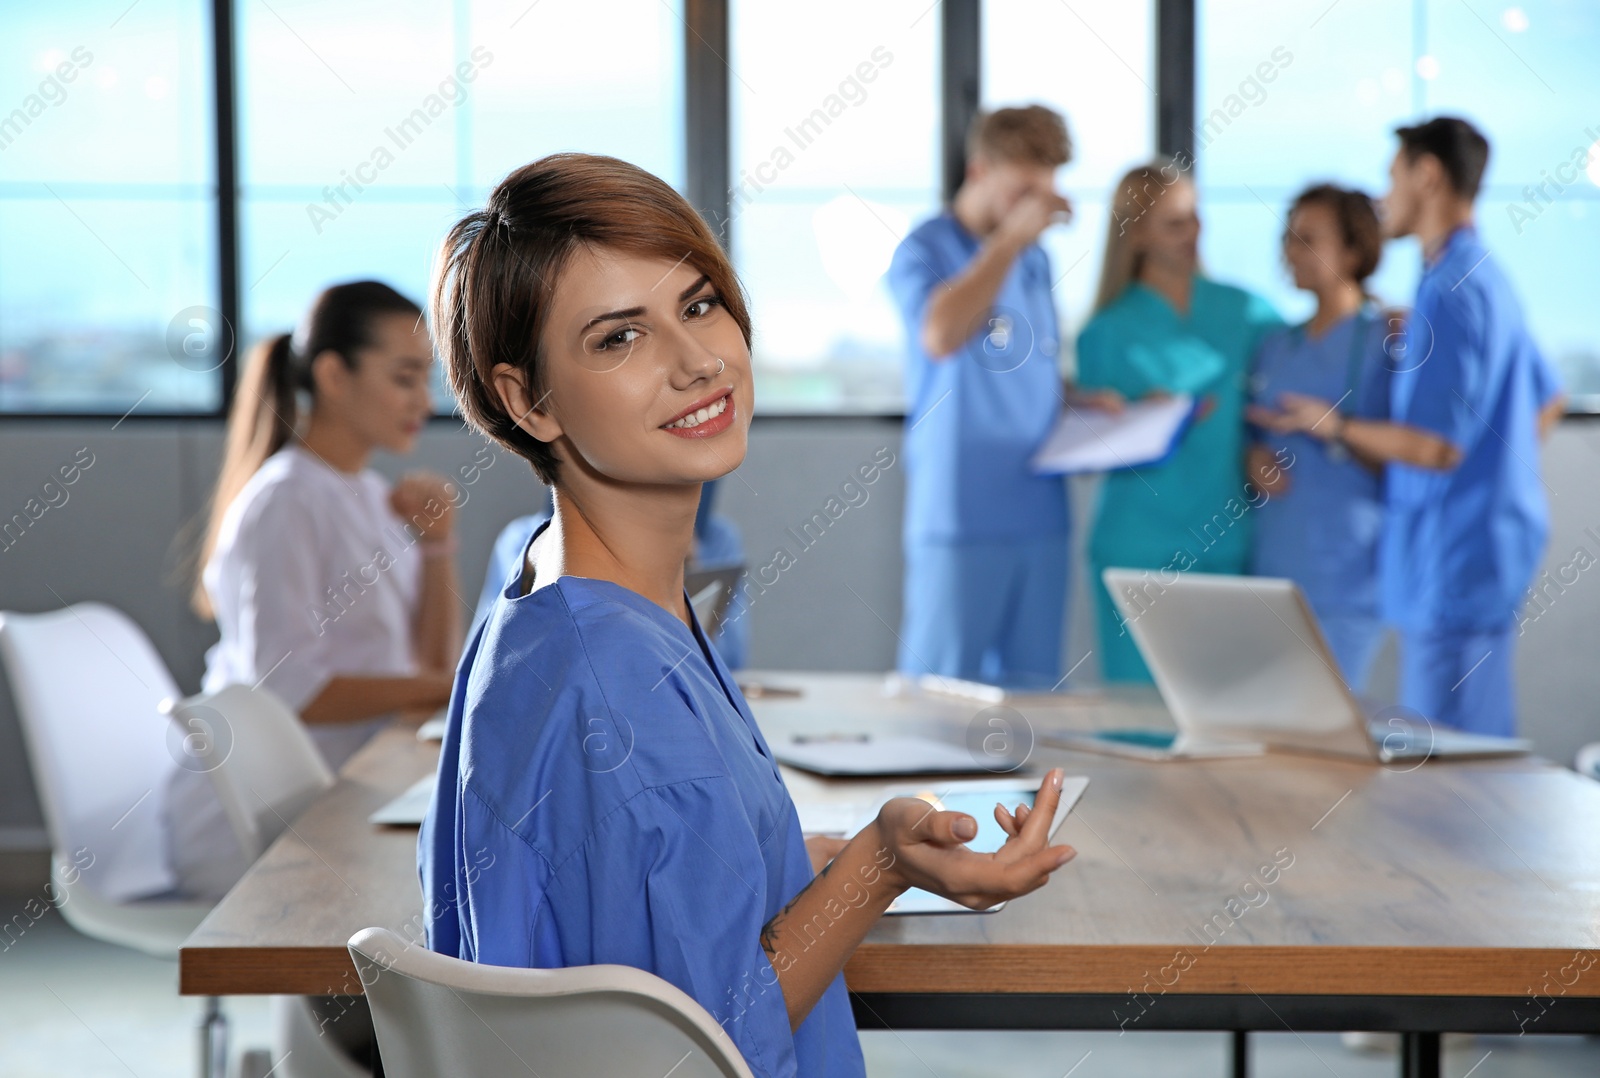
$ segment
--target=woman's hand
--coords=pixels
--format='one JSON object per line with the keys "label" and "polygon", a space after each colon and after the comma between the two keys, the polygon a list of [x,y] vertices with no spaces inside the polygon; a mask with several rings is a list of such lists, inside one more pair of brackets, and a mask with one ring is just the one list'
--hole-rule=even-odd
{"label": "woman's hand", "polygon": [[1253,442],[1246,451],[1246,465],[1247,479],[1268,496],[1278,496],[1289,492],[1292,484],[1287,468],[1281,465],[1275,453],[1266,445]]}
{"label": "woman's hand", "polygon": [[412,472],[406,474],[393,488],[390,495],[390,503],[395,512],[416,530],[420,538],[438,540],[447,539],[451,532],[455,502],[453,485],[443,477],[430,472]]}
{"label": "woman's hand", "polygon": [[883,846],[894,858],[884,873],[900,888],[916,887],[941,895],[978,911],[1038,889],[1046,883],[1051,873],[1076,855],[1071,846],[1050,846],[1048,832],[1059,803],[1063,772],[1055,768],[1045,777],[1036,796],[1036,811],[1010,812],[998,804],[994,816],[1010,837],[995,853],[977,853],[963,845],[977,835],[977,821],[967,814],[940,810],[918,798],[895,798],[884,805],[873,825]]}
{"label": "woman's hand", "polygon": [[841,837],[825,835],[810,835],[803,838],[814,875],[819,873],[836,855],[848,845],[848,840]]}
{"label": "woman's hand", "polygon": [[1246,416],[1250,421],[1279,433],[1303,432],[1325,440],[1334,437],[1339,427],[1336,405],[1322,398],[1291,392],[1285,392],[1279,395],[1277,411],[1252,407]]}

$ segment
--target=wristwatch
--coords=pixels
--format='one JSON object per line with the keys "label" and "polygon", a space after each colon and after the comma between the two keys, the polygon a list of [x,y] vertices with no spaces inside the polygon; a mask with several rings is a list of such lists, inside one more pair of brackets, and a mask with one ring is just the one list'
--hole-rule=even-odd
{"label": "wristwatch", "polygon": [[1348,461],[1351,455],[1347,445],[1344,441],[1345,426],[1348,420],[1344,413],[1336,411],[1335,413],[1339,418],[1337,427],[1331,432],[1326,442],[1326,456],[1335,463],[1342,463]]}

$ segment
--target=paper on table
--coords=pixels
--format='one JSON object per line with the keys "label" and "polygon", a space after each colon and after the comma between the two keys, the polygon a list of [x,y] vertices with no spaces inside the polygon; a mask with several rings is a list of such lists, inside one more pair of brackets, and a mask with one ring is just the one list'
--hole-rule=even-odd
{"label": "paper on table", "polygon": [[852,776],[861,777],[930,774],[992,774],[1008,763],[1018,767],[1022,761],[1009,761],[983,756],[966,747],[916,736],[837,735],[829,737],[772,741],[770,745],[773,757],[781,764],[827,776]]}
{"label": "paper on table", "polygon": [[1160,462],[1172,452],[1194,414],[1196,401],[1189,394],[1178,394],[1170,397],[1131,403],[1118,415],[1082,407],[1066,409],[1031,463],[1037,474],[1060,474],[1109,471]]}

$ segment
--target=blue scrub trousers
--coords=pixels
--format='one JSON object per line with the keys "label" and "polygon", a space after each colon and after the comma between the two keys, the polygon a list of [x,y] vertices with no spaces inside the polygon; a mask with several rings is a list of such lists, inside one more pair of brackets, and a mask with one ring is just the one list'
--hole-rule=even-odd
{"label": "blue scrub trousers", "polygon": [[899,672],[913,677],[930,674],[1022,687],[1053,687],[1059,677],[1068,584],[1068,536],[1060,535],[1037,540],[945,543],[907,540],[905,554],[904,608],[898,658]]}
{"label": "blue scrub trousers", "polygon": [[1468,732],[1514,737],[1515,725],[1512,663],[1514,624],[1502,629],[1488,632],[1440,629],[1402,629],[1401,637],[1400,703],[1433,721]]}
{"label": "blue scrub trousers", "polygon": [[1348,687],[1357,694],[1365,691],[1375,659],[1382,644],[1386,630],[1386,624],[1378,617],[1353,614],[1318,615],[1318,623],[1325,639],[1337,662]]}

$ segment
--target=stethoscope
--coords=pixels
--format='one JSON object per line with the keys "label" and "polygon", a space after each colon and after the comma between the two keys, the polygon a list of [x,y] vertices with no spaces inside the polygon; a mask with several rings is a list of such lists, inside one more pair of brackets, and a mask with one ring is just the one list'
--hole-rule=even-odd
{"label": "stethoscope", "polygon": [[[1361,365],[1368,328],[1373,322],[1375,304],[1368,299],[1357,309],[1347,358],[1345,388],[1334,408],[1345,420],[1350,416],[1343,404],[1355,394],[1360,377]],[[1351,459],[1350,451],[1341,439],[1325,443],[1325,453],[1332,462],[1343,463]],[[1295,328],[1295,338],[1297,346],[1304,343],[1306,331],[1310,323],[1309,319]]]}

